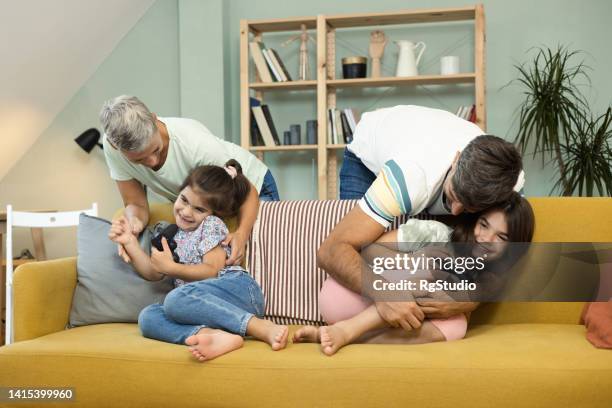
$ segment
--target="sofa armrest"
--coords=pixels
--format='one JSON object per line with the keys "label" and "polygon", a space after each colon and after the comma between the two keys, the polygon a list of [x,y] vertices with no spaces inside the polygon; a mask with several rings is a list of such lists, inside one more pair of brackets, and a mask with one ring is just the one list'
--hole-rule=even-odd
{"label": "sofa armrest", "polygon": [[20,266],[15,270],[13,281],[14,327],[14,342],[31,339],[52,333],[64,330],[69,320],[70,309],[77,280],[76,257],[38,262],[27,263]]}

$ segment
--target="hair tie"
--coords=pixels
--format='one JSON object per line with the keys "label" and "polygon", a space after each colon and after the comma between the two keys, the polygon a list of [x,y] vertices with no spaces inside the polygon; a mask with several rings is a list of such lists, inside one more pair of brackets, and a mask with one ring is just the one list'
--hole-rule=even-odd
{"label": "hair tie", "polygon": [[515,185],[512,189],[516,192],[520,192],[523,188],[525,183],[525,173],[522,169],[519,174]]}
{"label": "hair tie", "polygon": [[237,171],[235,167],[233,166],[225,166],[224,168],[225,170],[231,177],[233,180],[237,175]]}

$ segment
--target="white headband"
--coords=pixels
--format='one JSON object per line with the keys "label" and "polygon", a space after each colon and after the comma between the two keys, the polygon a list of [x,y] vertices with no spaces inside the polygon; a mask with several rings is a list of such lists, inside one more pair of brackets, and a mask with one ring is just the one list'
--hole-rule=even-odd
{"label": "white headband", "polygon": [[518,176],[517,181],[513,189],[515,192],[519,192],[523,189],[525,182],[525,174],[523,170],[521,170]]}
{"label": "white headband", "polygon": [[224,168],[225,170],[231,177],[233,180],[237,175],[237,171],[235,167],[231,166],[225,166]]}

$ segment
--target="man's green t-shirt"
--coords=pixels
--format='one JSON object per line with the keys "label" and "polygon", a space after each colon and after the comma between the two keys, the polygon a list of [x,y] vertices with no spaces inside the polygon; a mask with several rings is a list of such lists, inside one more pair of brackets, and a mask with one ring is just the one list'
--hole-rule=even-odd
{"label": "man's green t-shirt", "polygon": [[180,186],[191,170],[200,165],[213,165],[224,166],[229,159],[236,159],[240,164],[244,174],[259,192],[268,168],[258,158],[240,146],[215,137],[203,124],[195,120],[180,118],[157,118],[166,125],[169,136],[169,147],[165,163],[159,170],[155,171],[143,165],[132,163],[108,142],[106,136],[103,139],[104,152],[111,178],[118,181],[137,180],[162,196],[173,202],[178,196]]}

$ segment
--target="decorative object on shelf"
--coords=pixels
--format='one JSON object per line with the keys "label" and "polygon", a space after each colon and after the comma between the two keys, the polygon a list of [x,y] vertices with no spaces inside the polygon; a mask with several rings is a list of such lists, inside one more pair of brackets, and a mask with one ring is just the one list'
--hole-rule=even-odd
{"label": "decorative object on shelf", "polygon": [[292,124],[294,125],[290,125],[290,129],[291,143],[293,145],[297,145],[301,144],[301,125],[297,124]]}
{"label": "decorative object on shelf", "polygon": [[289,131],[284,131],[283,140],[283,144],[286,145],[291,145],[291,132]]}
{"label": "decorative object on shelf", "polygon": [[440,59],[440,69],[441,75],[452,75],[459,74],[459,56],[445,56]]}
{"label": "decorative object on shelf", "polygon": [[[394,41],[399,48],[398,62],[396,72],[396,77],[402,77],[417,76],[418,72],[417,67],[421,57],[426,47],[425,43],[421,42],[414,44],[413,42],[406,40],[398,40]],[[415,56],[415,49],[420,46],[422,47],[417,56]]]}
{"label": "decorative object on shelf", "polygon": [[316,120],[308,120],[306,123],[306,143],[310,145],[318,144],[317,143],[318,139],[317,134],[318,121]]}
{"label": "decorative object on shelf", "polygon": [[367,58],[362,56],[355,56],[349,57],[342,58],[342,65],[343,77],[344,79],[365,78],[367,73]]}
{"label": "decorative object on shelf", "polygon": [[85,151],[89,153],[93,150],[95,146],[100,146],[98,147],[103,148],[103,144],[99,143],[100,136],[100,132],[94,128],[90,128],[74,139],[77,144]]}
{"label": "decorative object on shelf", "polygon": [[311,76],[310,72],[310,68],[308,58],[308,49],[307,45],[309,40],[316,44],[316,41],[309,35],[305,24],[301,24],[301,34],[293,37],[282,43],[283,47],[299,39],[300,39],[299,62],[298,76],[298,80],[309,80]]}
{"label": "decorative object on shelf", "polygon": [[510,83],[517,82],[524,87],[525,99],[520,106],[518,132],[515,142],[524,154],[528,146],[534,146],[533,157],[540,155],[543,165],[551,158],[557,168],[558,174],[553,190],[559,189],[563,196],[570,196],[574,194],[592,196],[596,190],[598,195],[612,196],[612,170],[610,166],[612,159],[612,108],[609,107],[605,113],[597,117],[591,110],[585,97],[579,86],[590,81],[584,61],[577,62],[573,61],[580,52],[572,51],[562,45],[554,49],[543,47],[537,49],[535,57],[531,62],[514,66],[519,72],[519,77]]}
{"label": "decorative object on shelf", "polygon": [[371,78],[379,78],[381,73],[381,65],[380,61],[383,56],[385,47],[387,43],[387,39],[384,32],[380,30],[376,30],[371,32],[370,37],[369,54],[372,61],[371,64]]}

